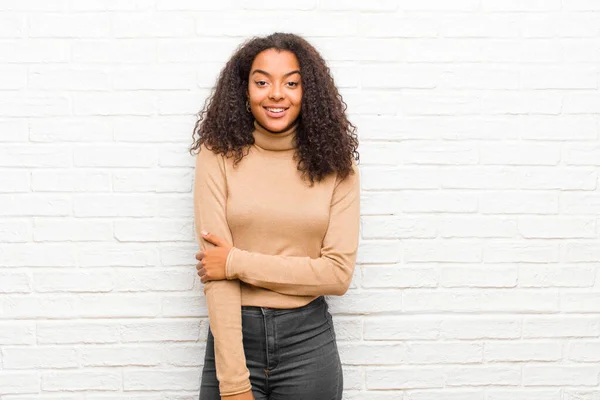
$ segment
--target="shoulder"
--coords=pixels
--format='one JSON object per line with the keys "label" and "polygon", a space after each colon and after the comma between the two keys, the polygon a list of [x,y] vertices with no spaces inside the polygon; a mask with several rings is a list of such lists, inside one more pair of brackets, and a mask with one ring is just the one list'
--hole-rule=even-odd
{"label": "shoulder", "polygon": [[355,186],[359,185],[360,179],[360,171],[357,163],[353,158],[352,161],[351,169],[348,175],[344,177],[338,173],[336,177],[336,186],[340,185],[349,186]]}
{"label": "shoulder", "polygon": [[224,161],[223,159],[224,157],[219,153],[215,152],[209,148],[203,143],[199,148],[196,157],[196,166],[211,167],[222,165]]}

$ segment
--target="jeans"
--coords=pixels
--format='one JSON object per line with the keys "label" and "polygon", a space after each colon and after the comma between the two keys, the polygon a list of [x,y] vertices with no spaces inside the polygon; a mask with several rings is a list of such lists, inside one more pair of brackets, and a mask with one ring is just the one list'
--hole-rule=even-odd
{"label": "jeans", "polygon": [[[335,334],[327,303],[322,296],[302,307],[293,309],[278,309],[246,306],[242,306],[243,345],[253,393],[256,400],[342,400],[343,373],[336,343]],[[216,376],[214,350],[214,339],[209,329],[199,400],[220,400],[218,381]]]}

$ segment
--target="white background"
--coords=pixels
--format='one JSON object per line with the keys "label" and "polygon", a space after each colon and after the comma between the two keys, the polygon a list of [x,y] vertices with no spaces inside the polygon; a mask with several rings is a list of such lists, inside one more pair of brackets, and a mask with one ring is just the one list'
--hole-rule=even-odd
{"label": "white background", "polygon": [[0,11],[0,400],[197,400],[207,326],[205,303],[195,269],[192,199],[193,157],[187,153],[194,120],[226,59],[247,37],[279,31],[301,33],[320,50],[330,65],[361,139],[362,214],[361,247],[352,289],[342,298],[330,298],[344,367],[346,400],[600,400],[599,170],[600,166],[600,0],[383,0],[355,1],[171,0],[1,0]]}

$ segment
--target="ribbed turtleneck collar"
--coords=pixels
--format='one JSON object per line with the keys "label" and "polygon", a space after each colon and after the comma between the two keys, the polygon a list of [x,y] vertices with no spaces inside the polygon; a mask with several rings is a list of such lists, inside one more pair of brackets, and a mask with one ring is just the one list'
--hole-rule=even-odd
{"label": "ribbed turtleneck collar", "polygon": [[254,128],[253,134],[255,141],[255,145],[263,149],[277,151],[289,150],[295,148],[295,137],[296,125],[294,125],[287,130],[279,133],[273,133],[267,130],[255,121],[254,122]]}

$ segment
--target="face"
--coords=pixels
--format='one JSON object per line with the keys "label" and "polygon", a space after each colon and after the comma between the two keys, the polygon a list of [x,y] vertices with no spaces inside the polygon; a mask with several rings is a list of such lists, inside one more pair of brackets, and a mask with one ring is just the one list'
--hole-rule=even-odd
{"label": "face", "polygon": [[248,94],[251,111],[255,119],[261,126],[274,133],[285,131],[297,121],[301,108],[302,91],[300,70],[298,61],[295,55],[289,51],[278,51],[274,49],[269,49],[261,52],[255,57],[251,67],[248,84]]}

